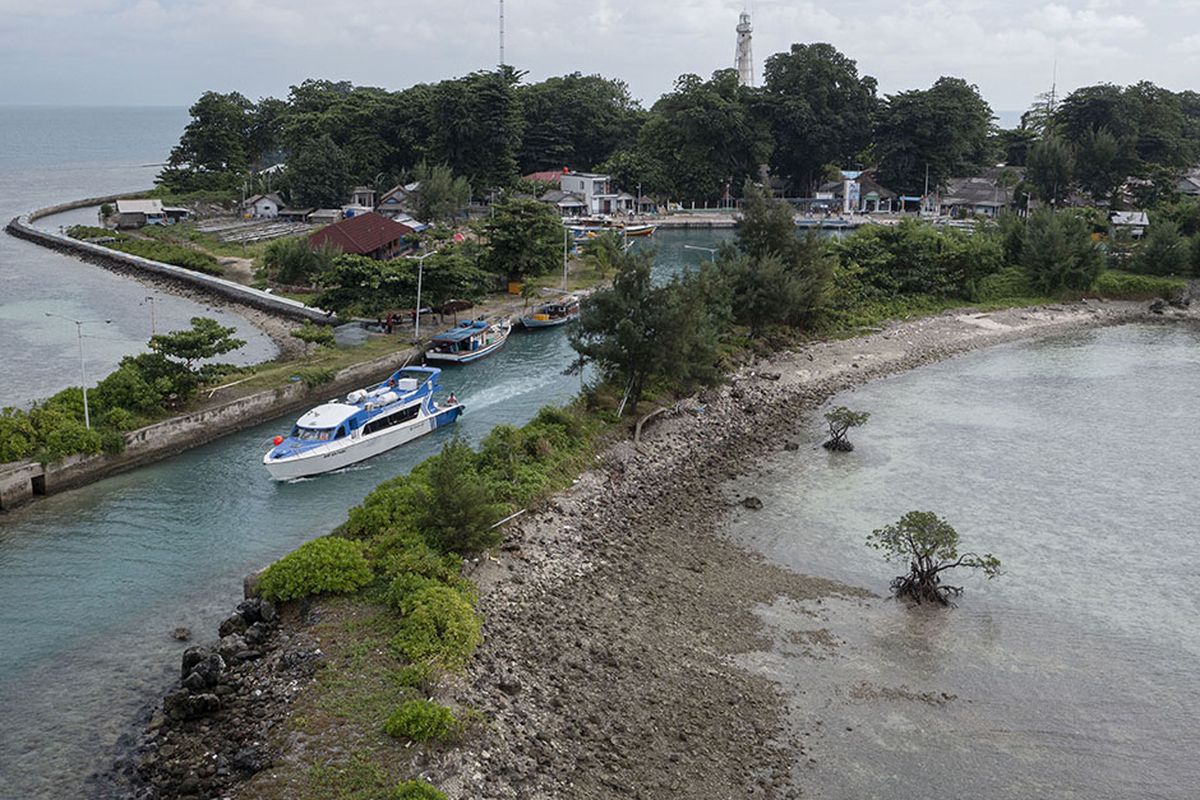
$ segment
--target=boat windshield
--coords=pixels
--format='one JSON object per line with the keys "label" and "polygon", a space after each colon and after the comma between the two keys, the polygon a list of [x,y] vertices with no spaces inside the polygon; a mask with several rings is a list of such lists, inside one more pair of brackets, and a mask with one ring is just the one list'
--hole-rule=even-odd
{"label": "boat windshield", "polygon": [[293,433],[294,438],[304,441],[327,441],[333,438],[333,429],[314,429],[301,427],[297,426]]}

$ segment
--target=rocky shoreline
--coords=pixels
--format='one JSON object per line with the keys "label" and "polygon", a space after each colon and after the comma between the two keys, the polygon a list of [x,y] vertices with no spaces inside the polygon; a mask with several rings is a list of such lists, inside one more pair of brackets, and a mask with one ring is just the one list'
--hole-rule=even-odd
{"label": "rocky shoreline", "polygon": [[[788,438],[829,396],[853,386],[984,346],[1101,326],[1153,320],[1143,303],[1086,302],[988,313],[960,311],[890,326],[861,338],[814,344],[739,368],[727,384],[648,422],[638,445],[626,440],[612,445],[574,487],[510,527],[503,547],[471,570],[480,590],[485,639],[466,675],[446,682],[438,692],[449,702],[472,709],[484,720],[459,746],[428,748],[413,767],[452,798],[587,798],[798,797],[803,791],[791,782],[795,767],[807,761],[803,731],[787,729],[778,686],[737,666],[734,657],[765,644],[755,607],[783,597],[805,600],[863,591],[776,567],[720,537],[716,525],[741,498],[726,497],[721,487],[765,452],[788,448]],[[268,604],[250,600],[223,624],[216,648],[191,648],[184,656],[181,687],[169,694],[134,751],[107,777],[135,798],[269,795],[275,770],[306,762],[318,754],[289,745],[288,722],[295,700],[310,685],[324,654],[312,623],[322,604],[276,611]]]}

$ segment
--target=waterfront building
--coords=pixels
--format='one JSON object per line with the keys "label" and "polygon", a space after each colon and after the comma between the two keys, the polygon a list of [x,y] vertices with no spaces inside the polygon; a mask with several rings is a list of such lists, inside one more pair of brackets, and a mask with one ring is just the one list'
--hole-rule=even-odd
{"label": "waterfront building", "polygon": [[858,213],[891,212],[898,194],[875,181],[872,171],[854,171],[842,170],[838,180],[827,181],[818,188],[815,197],[816,202],[824,201],[827,205],[826,210],[840,209],[844,213]]}
{"label": "waterfront building", "polygon": [[165,223],[167,219],[161,200],[157,199],[121,199],[116,201],[116,226],[123,229],[137,228],[147,225],[160,225]]}
{"label": "waterfront building", "polygon": [[563,193],[574,195],[583,202],[586,214],[612,214],[632,212],[636,199],[628,193],[615,190],[611,176],[604,174],[577,172],[563,172],[560,178],[560,188]]}

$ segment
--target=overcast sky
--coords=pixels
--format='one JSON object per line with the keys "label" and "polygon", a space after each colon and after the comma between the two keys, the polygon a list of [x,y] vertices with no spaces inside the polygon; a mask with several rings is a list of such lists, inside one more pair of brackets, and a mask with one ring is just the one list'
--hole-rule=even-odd
{"label": "overcast sky", "polygon": [[[1144,78],[1174,89],[1200,88],[1200,3],[1196,0],[1062,0],[1058,2],[951,0],[696,0],[506,0],[506,62],[529,72],[530,80],[575,71],[620,77],[648,107],[682,72],[709,73],[732,64],[737,14],[748,4],[753,15],[757,75],[765,58],[795,42],[828,41],[858,62],[860,71],[877,77],[882,93],[927,86],[940,75],[957,75],[976,83],[995,110],[1019,111],[1050,84],[1057,55],[1059,91],[1104,81],[1128,84]],[[498,61],[497,0],[0,0],[0,104],[187,105],[204,89],[237,90],[251,98],[286,95],[288,86],[311,76],[395,88],[492,67]]]}

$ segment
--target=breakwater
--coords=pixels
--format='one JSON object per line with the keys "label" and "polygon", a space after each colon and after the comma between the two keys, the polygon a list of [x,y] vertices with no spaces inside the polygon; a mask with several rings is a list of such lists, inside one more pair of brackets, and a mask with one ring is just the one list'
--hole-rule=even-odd
{"label": "breakwater", "polygon": [[10,220],[5,229],[11,235],[60,252],[65,252],[89,263],[142,280],[164,282],[291,320],[327,323],[337,321],[333,314],[306,306],[302,303],[228,280],[111,249],[98,244],[73,239],[63,234],[41,229],[32,224],[39,219],[75,209],[103,204],[143,193],[126,193],[84,199],[42,208]]}

